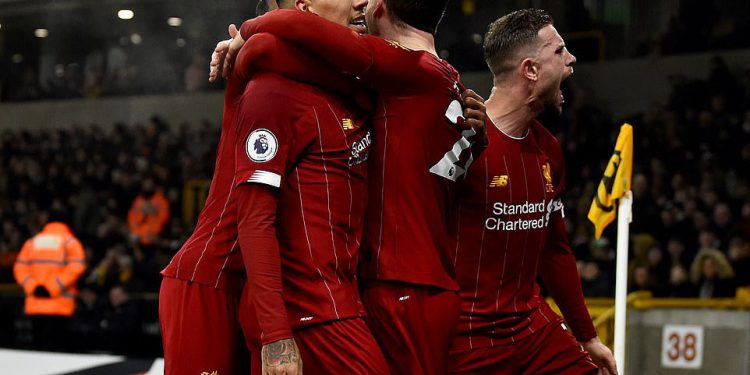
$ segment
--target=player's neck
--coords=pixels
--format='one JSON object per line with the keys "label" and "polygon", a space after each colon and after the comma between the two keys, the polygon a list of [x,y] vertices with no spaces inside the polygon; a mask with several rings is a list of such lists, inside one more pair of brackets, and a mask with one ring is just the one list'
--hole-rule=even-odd
{"label": "player's neck", "polygon": [[529,103],[522,87],[498,87],[497,85],[492,89],[492,93],[485,103],[488,116],[499,130],[512,137],[521,138],[525,136],[532,121],[536,115]]}
{"label": "player's neck", "polygon": [[432,54],[438,56],[436,49],[434,36],[430,33],[411,27],[401,27],[393,24],[383,25],[380,36],[385,39],[393,41],[410,50],[427,52]]}

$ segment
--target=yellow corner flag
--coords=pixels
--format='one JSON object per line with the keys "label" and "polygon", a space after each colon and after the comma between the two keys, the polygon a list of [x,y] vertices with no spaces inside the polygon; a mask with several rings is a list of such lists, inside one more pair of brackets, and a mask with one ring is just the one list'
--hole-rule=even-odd
{"label": "yellow corner flag", "polygon": [[603,177],[599,185],[588,214],[588,219],[595,225],[595,238],[599,239],[605,227],[613,221],[616,216],[616,200],[624,196],[631,188],[633,153],[633,133],[632,126],[626,123],[621,127],[614,152],[607,166]]}

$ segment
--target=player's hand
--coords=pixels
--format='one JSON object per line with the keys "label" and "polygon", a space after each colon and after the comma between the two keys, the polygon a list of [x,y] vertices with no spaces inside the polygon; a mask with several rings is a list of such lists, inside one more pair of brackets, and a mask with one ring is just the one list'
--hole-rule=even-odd
{"label": "player's hand", "polygon": [[221,72],[223,76],[223,71],[232,40],[239,34],[237,27],[233,24],[231,24],[228,29],[231,39],[220,41],[217,45],[212,55],[210,64],[209,81],[213,83]]}
{"label": "player's hand", "polygon": [[227,53],[229,49],[229,46],[232,40],[230,39],[218,42],[214,51],[212,54],[211,58],[209,76],[209,82],[215,82],[220,72],[223,68],[224,61]]}
{"label": "player's hand", "polygon": [[263,346],[261,351],[262,369],[262,375],[303,375],[301,356],[299,354],[299,350],[293,339],[284,339]]}
{"label": "player's hand", "polygon": [[596,365],[600,367],[601,373],[603,375],[617,375],[617,366],[613,355],[610,349],[600,341],[598,337],[581,343],[583,347],[589,354]]}
{"label": "player's hand", "polygon": [[245,42],[241,35],[233,23],[229,28],[230,35],[232,35],[232,39],[229,46],[225,59],[223,62],[222,73],[222,77],[227,80],[230,75],[235,61],[238,54]]}
{"label": "player's hand", "polygon": [[462,94],[465,122],[465,126],[474,129],[476,133],[472,140],[478,146],[483,147],[487,145],[486,122],[486,108],[483,98],[471,89],[467,89]]}

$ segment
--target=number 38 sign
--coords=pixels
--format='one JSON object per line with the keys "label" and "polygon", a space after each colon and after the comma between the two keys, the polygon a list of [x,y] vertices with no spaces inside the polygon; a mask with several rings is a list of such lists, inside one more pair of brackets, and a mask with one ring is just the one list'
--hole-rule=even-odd
{"label": "number 38 sign", "polygon": [[704,341],[703,343],[704,331],[702,326],[674,325],[666,325],[663,327],[662,350],[662,367],[669,368],[677,368],[700,369],[702,365]]}

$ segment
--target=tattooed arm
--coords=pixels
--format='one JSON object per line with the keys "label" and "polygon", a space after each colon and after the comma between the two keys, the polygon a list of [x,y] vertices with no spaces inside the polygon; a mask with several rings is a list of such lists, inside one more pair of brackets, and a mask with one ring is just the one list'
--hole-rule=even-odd
{"label": "tattooed arm", "polygon": [[283,339],[263,346],[261,351],[262,367],[262,375],[303,375],[302,362],[299,354],[299,350],[293,339]]}

